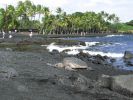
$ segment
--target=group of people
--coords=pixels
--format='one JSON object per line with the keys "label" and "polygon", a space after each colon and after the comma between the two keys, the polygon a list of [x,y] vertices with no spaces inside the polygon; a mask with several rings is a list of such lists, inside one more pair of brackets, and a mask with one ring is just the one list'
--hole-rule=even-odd
{"label": "group of people", "polygon": [[[9,36],[7,37],[11,39],[13,36],[11,33],[13,32],[9,31]],[[3,30],[2,33],[2,38],[4,39],[6,34]],[[33,34],[32,30],[29,35],[30,38],[32,38]],[[17,33],[17,30],[15,30],[15,33]]]}

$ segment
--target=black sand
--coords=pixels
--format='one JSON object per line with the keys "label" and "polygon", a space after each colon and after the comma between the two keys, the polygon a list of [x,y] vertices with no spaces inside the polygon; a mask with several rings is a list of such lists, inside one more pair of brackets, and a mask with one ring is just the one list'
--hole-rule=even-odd
{"label": "black sand", "polygon": [[[42,38],[37,38],[31,39],[27,38],[21,39],[18,38],[14,39],[10,39],[0,40],[1,41],[0,50],[0,67],[10,67],[14,69],[18,72],[18,76],[16,76],[9,78],[1,78],[0,81],[0,100],[132,100],[133,98],[128,97],[112,91],[112,90],[105,88],[101,88],[92,86],[85,91],[79,91],[73,88],[64,85],[59,83],[59,79],[65,77],[71,77],[72,74],[76,75],[80,74],[88,78],[91,82],[91,84],[95,83],[102,74],[114,76],[114,75],[133,74],[133,72],[132,71],[128,71],[117,69],[109,65],[96,64],[91,61],[87,60],[83,60],[94,69],[93,71],[85,70],[69,71],[62,68],[56,68],[52,66],[49,66],[49,64],[54,64],[62,61],[63,58],[69,56],[63,53],[60,54],[56,52],[52,53],[48,52],[45,47],[42,47],[39,45],[46,44],[46,40]],[[10,49],[6,49],[10,45]],[[8,43],[13,43],[13,45],[10,44]],[[77,56],[75,56],[79,58],[81,57]]]}

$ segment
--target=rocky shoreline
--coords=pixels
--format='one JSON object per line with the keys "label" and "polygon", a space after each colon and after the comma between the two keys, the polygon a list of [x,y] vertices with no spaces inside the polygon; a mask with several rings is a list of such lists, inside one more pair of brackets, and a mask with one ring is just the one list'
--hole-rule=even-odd
{"label": "rocky shoreline", "polygon": [[[40,45],[46,45],[52,43],[53,41],[59,44],[72,45],[79,44],[79,41],[71,41],[54,39],[42,38],[38,37],[30,38],[29,37],[25,38],[17,38],[0,40],[0,64],[1,62],[0,71],[0,92],[1,100],[133,100],[133,95],[132,86],[133,72],[131,71],[121,70],[114,67],[106,62],[107,57],[102,57],[99,55],[95,56],[91,56],[83,53],[76,55],[68,55],[62,52],[62,53],[56,52],[58,51],[48,52],[45,46],[43,47]],[[75,71],[67,70],[63,68],[54,67],[54,65],[63,61],[65,57],[74,57],[81,60],[87,64],[87,66],[92,68],[94,70],[80,69],[75,69]],[[130,87],[126,87],[127,84]]]}

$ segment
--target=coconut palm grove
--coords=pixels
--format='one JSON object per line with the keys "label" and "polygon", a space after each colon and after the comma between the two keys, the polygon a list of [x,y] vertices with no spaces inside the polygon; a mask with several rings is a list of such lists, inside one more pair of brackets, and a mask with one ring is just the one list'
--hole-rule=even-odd
{"label": "coconut palm grove", "polygon": [[102,11],[98,13],[88,11],[84,12],[75,12],[71,14],[68,14],[60,8],[58,8],[57,7],[56,12],[52,12],[49,8],[50,7],[46,7],[39,4],[37,5],[33,4],[31,1],[27,0],[25,1],[19,1],[17,5],[18,6],[9,5],[8,4],[4,10],[4,8],[0,8],[0,30],[3,31],[7,32],[9,31],[16,30],[20,31],[21,30],[35,30],[40,34],[71,34],[76,33],[74,34],[83,33],[96,33],[115,32],[113,33],[120,32],[132,32],[133,28],[133,21],[132,21],[125,23],[120,23],[120,19],[117,15],[113,14],[110,14],[106,12]]}

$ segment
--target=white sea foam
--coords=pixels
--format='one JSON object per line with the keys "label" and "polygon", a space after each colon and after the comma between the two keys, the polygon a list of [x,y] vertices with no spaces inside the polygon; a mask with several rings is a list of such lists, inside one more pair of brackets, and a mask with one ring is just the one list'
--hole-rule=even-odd
{"label": "white sea foam", "polygon": [[51,44],[47,46],[47,50],[48,48],[49,52],[52,52],[54,50],[59,50],[57,51],[61,52],[66,49],[64,48],[66,47],[62,48],[57,45],[54,44],[56,43],[51,43]]}
{"label": "white sea foam", "polygon": [[83,53],[87,53],[91,55],[97,55],[106,56],[114,58],[120,58],[124,56],[124,54],[120,53],[109,53],[111,52],[106,53],[98,51],[91,51],[83,50]]}
{"label": "white sea foam", "polygon": [[75,55],[80,53],[79,50],[73,50],[66,52],[68,55]]}
{"label": "white sea foam", "polygon": [[92,46],[93,46],[101,42],[85,42],[86,46],[89,46],[87,47]]}
{"label": "white sea foam", "polygon": [[110,37],[121,36],[125,36],[123,35],[108,35],[104,37]]}
{"label": "white sea foam", "polygon": [[128,44],[124,43],[103,43],[99,46],[105,47],[109,47],[112,46],[110,47],[115,46],[123,46]]}
{"label": "white sea foam", "polygon": [[128,45],[125,43],[115,43],[115,45]]}
{"label": "white sea foam", "polygon": [[86,49],[90,46],[93,46],[97,44],[98,43],[100,42],[85,42],[86,45],[84,46],[80,45],[70,46],[64,46],[56,45],[55,43],[51,43],[51,44],[47,46],[47,50],[48,48],[49,52],[52,52],[54,50],[59,50],[57,51],[61,52],[65,50],[70,50],[71,51],[78,50],[82,50]]}
{"label": "white sea foam", "polygon": [[106,53],[99,51],[90,51],[86,50],[88,47],[89,46],[95,45],[100,42],[89,42],[91,43],[87,42],[86,41],[86,46],[80,46],[82,45],[74,46],[70,46],[72,47],[66,46],[55,45],[55,43],[53,43],[47,46],[47,48],[49,51],[50,52],[54,51],[52,50],[56,50],[60,52],[61,52],[65,50],[69,50],[64,53],[66,53],[70,55],[75,55],[79,53],[81,52],[79,51],[84,51],[82,52],[87,53],[91,55],[98,55],[98,54],[102,56],[106,56],[114,58],[120,58],[124,56],[124,54],[120,53],[109,53],[111,52]]}
{"label": "white sea foam", "polygon": [[51,44],[47,46],[47,50],[48,48],[49,52],[52,52],[54,50],[59,50],[57,51],[61,52],[65,50],[71,50],[69,51],[78,50],[82,50],[87,48],[87,46],[83,46],[79,45],[75,46],[77,45],[73,46],[65,46],[55,45],[55,43],[51,43]]}

